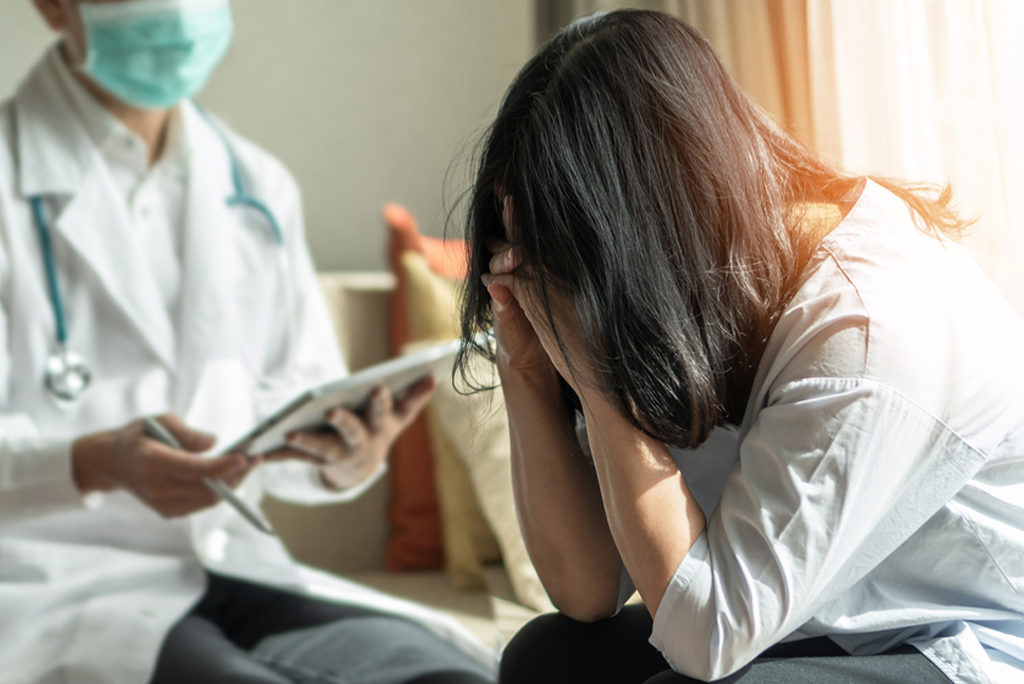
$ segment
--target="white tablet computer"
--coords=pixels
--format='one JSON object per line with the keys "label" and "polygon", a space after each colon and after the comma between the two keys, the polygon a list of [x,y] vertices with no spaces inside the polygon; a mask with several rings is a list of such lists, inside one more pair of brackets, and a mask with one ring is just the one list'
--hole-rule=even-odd
{"label": "white tablet computer", "polygon": [[276,412],[224,451],[253,455],[265,453],[285,445],[285,436],[296,430],[314,430],[326,427],[325,413],[338,405],[357,412],[364,408],[372,391],[380,385],[387,386],[397,400],[414,384],[432,373],[435,363],[458,352],[462,341],[456,340],[451,342],[428,347],[400,357],[369,367],[342,379],[308,390]]}

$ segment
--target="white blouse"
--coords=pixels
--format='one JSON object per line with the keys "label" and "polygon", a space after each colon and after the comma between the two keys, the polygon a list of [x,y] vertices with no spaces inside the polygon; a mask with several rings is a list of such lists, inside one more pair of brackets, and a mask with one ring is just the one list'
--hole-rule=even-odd
{"label": "white blouse", "polygon": [[719,431],[698,451],[673,450],[673,457],[710,522],[674,574],[657,612],[651,640],[676,671],[703,679],[718,679],[736,671],[778,641],[826,635],[854,655],[880,653],[902,642],[913,644],[957,684],[1024,682],[1024,325],[962,247],[927,235],[902,201],[870,180],[852,211],[820,245],[798,292],[775,328],[760,364],[743,424],[737,432]]}

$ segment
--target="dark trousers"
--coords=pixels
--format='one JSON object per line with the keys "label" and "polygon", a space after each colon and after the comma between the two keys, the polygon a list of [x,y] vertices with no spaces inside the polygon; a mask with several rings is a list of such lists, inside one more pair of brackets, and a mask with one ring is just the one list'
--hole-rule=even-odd
{"label": "dark trousers", "polygon": [[[540,616],[529,623],[510,641],[503,655],[499,676],[499,684],[585,683],[590,684],[688,684],[700,681],[673,672],[662,656],[648,641],[653,622],[645,606],[629,605],[615,617],[593,623],[580,623],[558,614]],[[825,637],[775,646],[735,674],[717,681],[724,683],[761,684],[950,684],[950,680],[914,647],[904,647],[876,656],[850,656]]]}
{"label": "dark trousers", "polygon": [[370,610],[318,600],[243,581],[210,574],[207,592],[196,607],[172,628],[165,640],[150,684],[384,684],[487,684],[494,681],[485,669],[442,638],[436,636],[416,623]]}

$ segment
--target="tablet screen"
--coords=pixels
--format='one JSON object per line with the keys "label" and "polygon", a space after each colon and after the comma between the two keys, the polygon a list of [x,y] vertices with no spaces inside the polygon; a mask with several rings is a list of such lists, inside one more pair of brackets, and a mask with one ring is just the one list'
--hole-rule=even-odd
{"label": "tablet screen", "polygon": [[410,354],[369,367],[342,379],[308,390],[279,410],[225,450],[252,455],[261,454],[285,446],[285,436],[296,430],[315,430],[327,427],[325,416],[330,409],[339,406],[358,412],[364,408],[372,391],[382,385],[387,386],[396,400],[401,398],[408,389],[432,373],[436,362],[458,352],[462,341],[454,341],[421,349]]}

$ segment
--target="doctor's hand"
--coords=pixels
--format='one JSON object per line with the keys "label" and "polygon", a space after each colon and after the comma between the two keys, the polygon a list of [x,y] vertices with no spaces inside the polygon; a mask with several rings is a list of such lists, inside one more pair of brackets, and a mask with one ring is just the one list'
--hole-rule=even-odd
{"label": "doctor's hand", "polygon": [[308,461],[319,466],[322,480],[328,488],[338,490],[355,486],[374,474],[381,466],[395,440],[423,409],[437,385],[436,377],[430,376],[414,385],[400,400],[395,401],[388,389],[382,386],[375,389],[371,395],[366,409],[359,414],[337,407],[329,410],[325,416],[331,430],[315,431],[297,431],[287,436],[288,447],[263,455],[265,461],[296,459]]}
{"label": "doctor's hand", "polygon": [[176,415],[165,415],[156,419],[183,445],[183,451],[168,447],[146,435],[140,419],[120,429],[83,436],[74,441],[72,447],[73,476],[77,486],[83,494],[99,491],[126,490],[163,517],[170,518],[184,516],[217,504],[220,500],[203,482],[203,478],[216,478],[235,488],[261,459],[249,459],[240,454],[228,454],[209,460],[198,455],[214,446],[215,437],[187,427]]}

